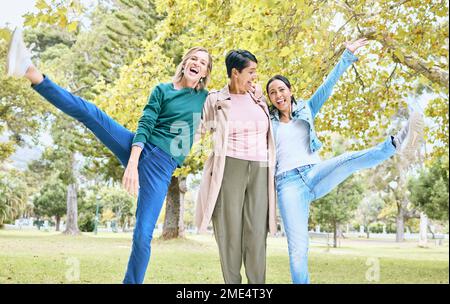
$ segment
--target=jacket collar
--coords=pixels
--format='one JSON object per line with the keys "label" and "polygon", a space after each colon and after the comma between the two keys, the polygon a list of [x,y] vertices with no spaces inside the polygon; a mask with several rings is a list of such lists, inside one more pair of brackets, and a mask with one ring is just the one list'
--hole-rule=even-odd
{"label": "jacket collar", "polygon": [[229,88],[228,85],[226,85],[219,91],[218,96],[218,100],[221,101],[227,100],[231,100],[231,96],[229,92]]}
{"label": "jacket collar", "polygon": [[[304,107],[305,103],[303,100],[298,100],[292,104],[291,117],[292,118],[295,111],[299,110],[297,109],[301,109]],[[279,112],[277,108],[275,107],[273,107],[273,111],[271,113],[272,118],[274,118],[278,121],[280,120],[279,116]]]}

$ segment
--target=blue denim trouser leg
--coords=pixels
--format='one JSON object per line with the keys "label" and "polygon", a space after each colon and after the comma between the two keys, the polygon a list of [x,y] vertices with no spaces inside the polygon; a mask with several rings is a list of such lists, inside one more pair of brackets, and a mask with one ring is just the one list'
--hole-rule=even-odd
{"label": "blue denim trouser leg", "polygon": [[309,283],[308,266],[308,248],[309,240],[308,227],[309,207],[313,197],[311,191],[302,180],[300,173],[291,170],[283,177],[277,177],[277,187],[278,203],[287,238],[292,283],[301,283],[305,284]]}
{"label": "blue denim trouser leg", "polygon": [[[134,230],[132,250],[124,283],[142,283],[144,278],[151,252],[150,245],[154,228],[168,189],[173,171],[176,169],[177,163],[172,157],[158,147],[147,143],[145,148],[142,152],[138,166],[140,188],[138,198],[136,216],[136,226]],[[126,166],[130,157],[132,141],[134,134],[116,122],[93,104],[74,95],[53,83],[49,78],[45,77],[43,82],[33,87],[36,91],[56,107],[65,113],[81,122],[118,158],[122,165]]]}
{"label": "blue denim trouser leg", "polygon": [[308,229],[309,205],[312,201],[320,198],[327,194],[352,174],[359,170],[374,167],[391,157],[396,151],[392,143],[391,136],[386,141],[372,148],[361,151],[345,153],[337,157],[327,160],[315,165],[309,165],[300,167],[281,174],[277,175],[276,182],[279,206],[288,241],[291,275],[293,283],[309,283],[309,278],[307,261],[309,240]]}
{"label": "blue denim trouser leg", "polygon": [[136,223],[133,236],[133,241],[132,250],[123,284],[138,284],[143,283],[151,252],[151,242],[155,226],[166,196],[173,172],[177,166],[176,161],[169,155],[158,147],[151,144],[145,147],[151,152],[139,161],[139,181],[140,185],[136,215]]}
{"label": "blue denim trouser leg", "polygon": [[97,138],[118,158],[122,165],[126,166],[131,152],[131,144],[135,134],[125,128],[112,119],[105,113],[99,109],[93,104],[79,97],[72,94],[54,83],[46,76],[43,81],[37,85],[32,85],[33,89],[55,106],[66,114],[74,118],[85,125],[88,129],[92,131]]}

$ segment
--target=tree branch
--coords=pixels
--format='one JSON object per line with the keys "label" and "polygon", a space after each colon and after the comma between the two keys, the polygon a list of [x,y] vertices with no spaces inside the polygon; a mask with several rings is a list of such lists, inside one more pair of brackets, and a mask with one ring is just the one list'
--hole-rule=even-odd
{"label": "tree branch", "polygon": [[86,85],[81,87],[80,87],[71,92],[71,93],[75,95],[79,93],[81,91],[90,87],[91,86]]}
{"label": "tree branch", "polygon": [[398,65],[398,63],[396,63],[393,70],[392,71],[389,76],[385,83],[386,89],[386,91],[388,91],[391,85],[391,81],[393,77],[393,75],[394,75]]}
{"label": "tree branch", "polygon": [[356,76],[356,78],[363,88],[364,89],[365,89],[365,85],[363,81],[361,76],[357,70],[354,64],[352,64],[352,67],[355,72]]}
{"label": "tree branch", "polygon": [[418,73],[424,76],[431,81],[439,84],[449,89],[449,73],[445,70],[436,65],[429,67],[426,60],[422,58],[416,53],[412,51],[407,52],[393,39],[389,37],[387,33],[379,33],[373,29],[369,29],[361,34],[360,37],[365,37],[370,40],[375,40],[381,43],[385,47],[393,51],[397,50],[404,54],[402,59],[397,56],[393,55],[395,61],[400,63],[408,67]]}

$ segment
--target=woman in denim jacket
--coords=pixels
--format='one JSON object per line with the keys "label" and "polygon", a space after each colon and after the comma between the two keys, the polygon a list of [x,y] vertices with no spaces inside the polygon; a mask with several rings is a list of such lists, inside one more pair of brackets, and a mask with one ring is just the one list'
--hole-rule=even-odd
{"label": "woman in denim jacket", "polygon": [[408,159],[417,147],[423,131],[423,117],[418,113],[412,113],[406,126],[395,136],[390,136],[383,142],[374,147],[362,151],[348,152],[334,158],[322,161],[317,153],[322,144],[318,138],[314,129],[314,119],[324,103],[332,93],[333,86],[348,67],[358,60],[354,53],[359,48],[368,43],[364,38],[351,43],[345,43],[346,48],[340,60],[323,83],[308,101],[296,101],[293,97],[289,80],[281,75],[276,75],[267,82],[266,90],[274,107],[271,117],[276,145],[276,175],[275,179],[278,202],[288,241],[291,275],[293,283],[309,283],[308,264],[308,243],[309,239],[308,228],[309,207],[311,202],[324,196],[351,175],[359,170],[373,167],[388,159],[397,152]]}

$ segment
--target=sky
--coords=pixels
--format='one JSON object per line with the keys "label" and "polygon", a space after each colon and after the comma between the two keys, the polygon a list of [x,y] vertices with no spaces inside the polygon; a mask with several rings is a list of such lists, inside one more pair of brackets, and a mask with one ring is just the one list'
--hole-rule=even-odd
{"label": "sky", "polygon": [[7,0],[0,0],[0,26],[4,26],[7,24],[12,28],[23,25],[23,19],[22,17],[25,13],[34,11],[35,0],[19,0],[15,1]]}
{"label": "sky", "polygon": [[[18,27],[16,26],[22,27],[24,20],[22,17],[25,14],[29,12],[35,12],[38,10],[34,7],[37,0],[0,0],[0,27],[7,25],[11,28]],[[81,0],[81,3],[87,7],[87,8],[95,6],[97,0]]]}

